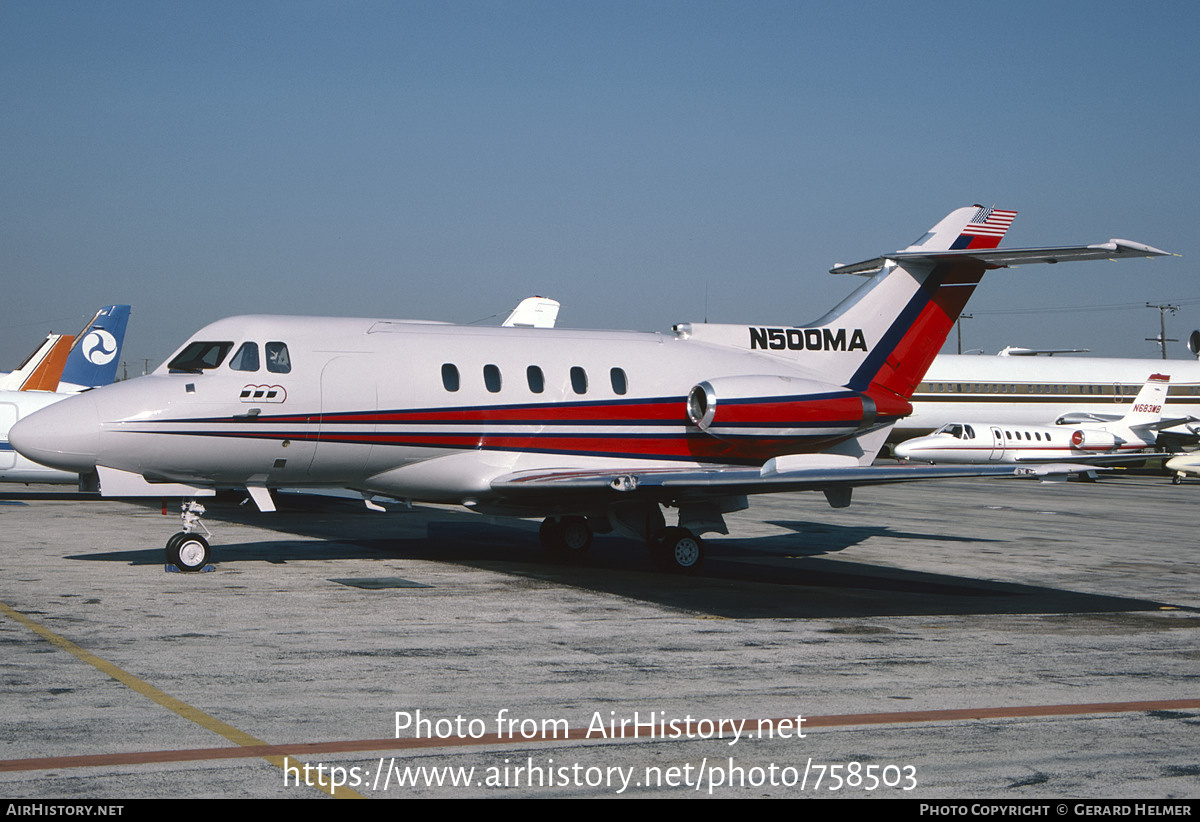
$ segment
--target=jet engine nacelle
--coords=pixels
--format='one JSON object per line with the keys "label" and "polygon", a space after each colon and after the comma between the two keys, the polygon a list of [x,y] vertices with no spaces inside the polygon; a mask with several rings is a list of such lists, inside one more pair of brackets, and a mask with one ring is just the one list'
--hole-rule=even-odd
{"label": "jet engine nacelle", "polygon": [[687,414],[692,423],[709,434],[748,434],[812,428],[848,433],[874,427],[879,411],[873,398],[845,387],[805,379],[771,375],[718,378],[701,382],[692,388],[687,399]]}
{"label": "jet engine nacelle", "polygon": [[1119,443],[1116,436],[1107,432],[1078,429],[1071,434],[1071,446],[1077,449],[1084,450],[1104,451],[1114,449]]}

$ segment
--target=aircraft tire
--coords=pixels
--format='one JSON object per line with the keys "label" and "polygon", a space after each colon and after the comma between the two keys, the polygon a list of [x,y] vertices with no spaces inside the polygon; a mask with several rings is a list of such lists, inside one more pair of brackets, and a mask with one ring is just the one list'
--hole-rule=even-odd
{"label": "aircraft tire", "polygon": [[1176,485],[1180,485],[1183,481],[1183,477],[1179,474],[1175,474],[1172,478],[1172,484]]}
{"label": "aircraft tire", "polygon": [[170,537],[166,543],[165,552],[165,561],[169,564],[174,564],[177,559],[177,554],[176,550],[179,541],[188,535],[186,532],[178,532]]}
{"label": "aircraft tire", "polygon": [[167,562],[176,566],[180,571],[189,573],[201,571],[210,560],[211,552],[209,544],[205,538],[199,535],[180,531],[169,539],[166,548]]}
{"label": "aircraft tire", "polygon": [[593,543],[593,533],[585,518],[581,516],[569,516],[561,519],[559,524],[562,546],[566,554],[576,557],[586,553]]}
{"label": "aircraft tire", "polygon": [[546,518],[539,529],[539,539],[544,549],[554,558],[563,561],[575,561],[585,556],[593,541],[593,533],[585,518],[581,516],[569,516],[560,518]]}
{"label": "aircraft tire", "polygon": [[680,527],[669,527],[663,531],[654,548],[654,556],[657,565],[664,570],[680,573],[693,573],[701,566],[704,556],[704,549],[702,540],[687,529]]}
{"label": "aircraft tire", "polygon": [[550,553],[556,553],[556,547],[561,541],[561,529],[558,520],[552,517],[547,517],[541,524],[539,531],[539,541],[544,550]]}

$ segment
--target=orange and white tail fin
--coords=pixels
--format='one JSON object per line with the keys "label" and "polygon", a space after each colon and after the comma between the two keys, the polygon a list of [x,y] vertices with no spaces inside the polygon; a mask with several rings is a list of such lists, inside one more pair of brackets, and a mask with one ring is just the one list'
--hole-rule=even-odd
{"label": "orange and white tail fin", "polygon": [[[10,372],[0,375],[0,390],[21,390],[37,370],[49,358],[56,347],[62,344],[63,335],[50,332],[32,353],[23,360],[19,367]],[[65,344],[68,349],[71,343],[69,338]]]}
{"label": "orange and white tail fin", "polygon": [[21,391],[38,391],[55,392],[58,387],[64,367],[75,339],[75,335],[61,335],[47,354],[19,387]]}

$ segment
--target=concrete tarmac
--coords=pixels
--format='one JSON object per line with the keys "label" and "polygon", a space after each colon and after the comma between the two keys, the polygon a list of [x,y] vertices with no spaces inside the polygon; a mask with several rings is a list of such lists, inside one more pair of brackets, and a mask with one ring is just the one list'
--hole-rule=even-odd
{"label": "concrete tarmac", "polygon": [[1200,482],[1173,487],[1165,477],[1119,476],[1088,484],[982,480],[859,489],[852,507],[833,511],[818,493],[752,497],[750,510],[728,516],[731,536],[710,538],[703,572],[689,577],[656,573],[640,543],[599,536],[584,563],[555,565],[539,551],[536,521],[496,519],[436,505],[377,514],[347,500],[282,499],[275,515],[220,500],[208,505],[216,570],[207,574],[165,573],[162,546],[179,524],[154,506],[81,497],[46,487],[0,491],[0,795],[15,798],[264,797],[857,797],[1019,799],[1200,798]]}

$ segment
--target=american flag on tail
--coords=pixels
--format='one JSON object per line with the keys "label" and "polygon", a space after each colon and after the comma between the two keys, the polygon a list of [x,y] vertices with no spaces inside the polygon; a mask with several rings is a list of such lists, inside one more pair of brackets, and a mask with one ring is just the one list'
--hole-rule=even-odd
{"label": "american flag on tail", "polygon": [[981,207],[964,230],[965,234],[1002,237],[1006,233],[1017,213],[1016,211],[997,209],[993,207]]}

